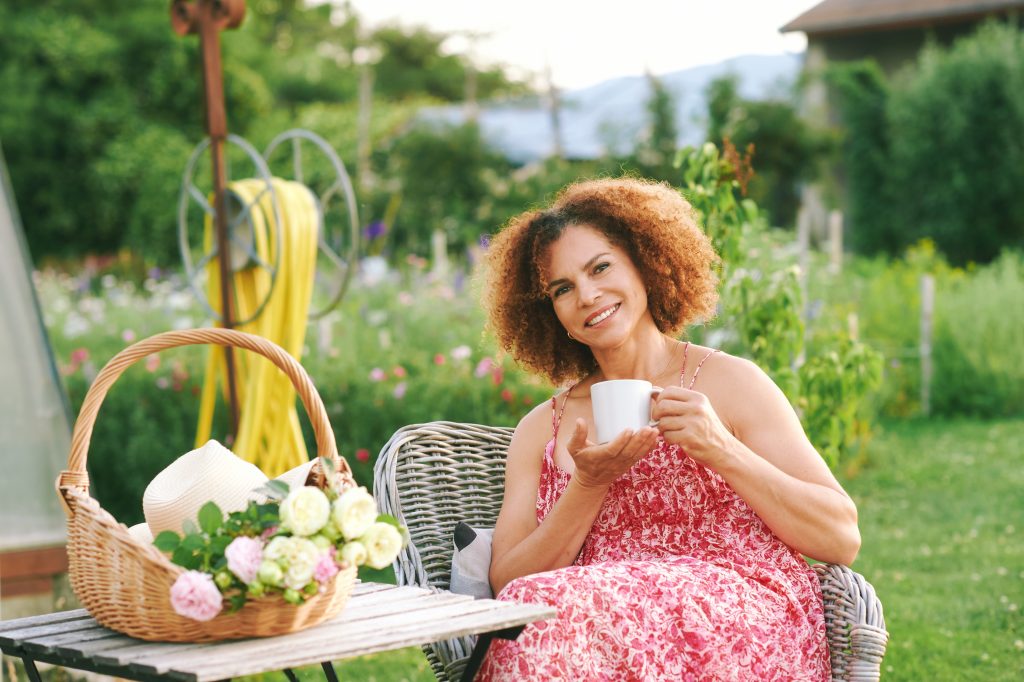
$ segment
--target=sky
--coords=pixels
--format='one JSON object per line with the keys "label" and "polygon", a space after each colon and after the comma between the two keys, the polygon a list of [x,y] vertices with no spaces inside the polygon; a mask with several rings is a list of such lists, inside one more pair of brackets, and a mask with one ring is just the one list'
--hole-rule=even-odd
{"label": "sky", "polygon": [[358,15],[371,26],[397,21],[406,26],[422,25],[440,32],[457,34],[444,46],[452,52],[468,53],[481,65],[503,64],[514,76],[541,82],[548,64],[553,82],[560,88],[575,89],[620,76],[641,75],[647,71],[659,75],[700,65],[713,64],[738,55],[800,53],[807,45],[803,33],[781,35],[777,29],[821,1],[817,0],[518,0],[500,3],[481,0],[349,0]]}

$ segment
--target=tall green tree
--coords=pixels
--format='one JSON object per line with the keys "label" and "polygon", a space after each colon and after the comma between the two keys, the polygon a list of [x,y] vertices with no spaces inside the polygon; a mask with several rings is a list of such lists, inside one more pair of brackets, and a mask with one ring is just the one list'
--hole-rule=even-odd
{"label": "tall green tree", "polygon": [[845,179],[850,241],[856,251],[863,253],[883,252],[898,253],[909,243],[901,232],[899,223],[890,212],[882,208],[892,202],[893,190],[889,184],[890,143],[886,112],[889,95],[889,87],[883,71],[873,59],[836,65],[829,69],[827,78],[837,97],[845,132],[841,144],[841,175]]}
{"label": "tall green tree", "polygon": [[643,175],[660,180],[674,180],[678,174],[674,166],[674,162],[678,145],[678,130],[675,111],[675,99],[662,80],[648,72],[647,79],[651,89],[651,95],[647,102],[648,123],[643,137],[636,150],[636,162]]}
{"label": "tall green tree", "polygon": [[[33,258],[132,249],[145,258],[162,264],[178,261],[176,208],[182,172],[193,147],[205,137],[198,38],[179,37],[172,32],[165,2],[108,3],[96,0],[4,0],[0,8],[0,133]],[[360,44],[377,41],[384,47],[377,84],[373,140],[397,136],[413,113],[407,105],[387,106],[389,101],[424,102],[427,97],[452,101],[464,98],[465,64],[462,58],[444,54],[444,36],[426,36],[422,30],[382,29],[380,38],[366,32],[351,8],[293,0],[250,1],[242,27],[221,34],[228,128],[262,146],[275,134],[300,123],[320,128],[350,165],[354,146],[333,121],[354,121],[358,77],[351,55]],[[495,68],[477,75],[480,97],[523,88]]]}

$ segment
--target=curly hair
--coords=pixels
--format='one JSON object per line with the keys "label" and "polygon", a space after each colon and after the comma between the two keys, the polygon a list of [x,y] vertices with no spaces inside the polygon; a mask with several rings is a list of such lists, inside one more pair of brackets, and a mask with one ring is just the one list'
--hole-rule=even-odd
{"label": "curly hair", "polygon": [[713,317],[717,300],[717,278],[713,267],[718,258],[707,236],[698,226],[694,210],[679,192],[667,184],[634,178],[584,180],[563,188],[549,209],[527,211],[511,219],[492,240],[487,252],[483,303],[489,318],[489,326],[500,344],[522,366],[547,377],[555,386],[587,375],[596,368],[596,362],[588,346],[568,337],[541,282],[541,270],[549,248],[569,226],[582,225],[594,228],[629,255],[641,275],[647,293],[649,310],[659,331],[675,336],[688,324]]}

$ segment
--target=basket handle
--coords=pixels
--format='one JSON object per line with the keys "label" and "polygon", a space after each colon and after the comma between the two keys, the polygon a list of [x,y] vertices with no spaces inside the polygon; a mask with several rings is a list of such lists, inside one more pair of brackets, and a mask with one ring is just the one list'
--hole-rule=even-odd
{"label": "basket handle", "polygon": [[[89,484],[86,462],[94,424],[100,407],[110,387],[127,368],[139,360],[159,351],[180,346],[209,344],[246,349],[260,354],[273,362],[289,377],[309,416],[315,436],[319,456],[332,460],[342,479],[349,483],[354,481],[349,465],[338,453],[333,431],[322,401],[305,369],[280,346],[260,336],[224,328],[205,328],[164,332],[138,342],[122,350],[109,361],[98,374],[88,390],[74,426],[67,469],[60,474],[56,482],[57,491],[66,514],[70,517],[72,512],[66,497],[66,491],[73,487],[87,492]],[[322,476],[318,464],[313,468]]]}

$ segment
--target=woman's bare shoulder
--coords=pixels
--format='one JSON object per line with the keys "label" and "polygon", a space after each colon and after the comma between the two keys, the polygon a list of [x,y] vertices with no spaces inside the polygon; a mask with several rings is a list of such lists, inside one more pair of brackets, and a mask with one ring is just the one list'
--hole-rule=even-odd
{"label": "woman's bare shoulder", "polygon": [[510,446],[510,457],[522,452],[528,453],[538,451],[542,452],[545,445],[552,435],[552,418],[553,412],[552,401],[549,399],[538,404],[522,417],[515,429],[512,442]]}
{"label": "woman's bare shoulder", "polygon": [[698,387],[702,381],[718,383],[723,382],[731,383],[736,381],[755,380],[766,375],[757,364],[745,358],[731,354],[722,350],[690,343],[687,365],[687,377],[692,376],[699,366]]}

